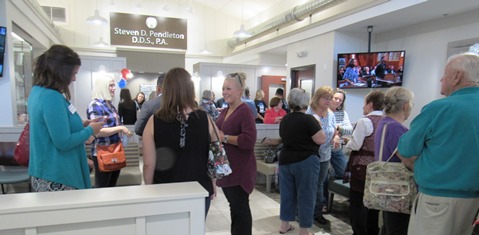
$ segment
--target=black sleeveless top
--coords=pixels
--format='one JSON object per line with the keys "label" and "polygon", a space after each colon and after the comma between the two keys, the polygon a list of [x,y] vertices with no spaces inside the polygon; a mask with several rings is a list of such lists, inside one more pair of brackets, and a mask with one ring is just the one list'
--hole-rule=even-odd
{"label": "black sleeveless top", "polygon": [[[157,184],[162,183],[168,183],[194,181],[199,182],[212,196],[213,192],[213,186],[211,180],[207,174],[207,163],[209,151],[210,138],[209,133],[208,118],[206,112],[201,110],[197,110],[189,114],[188,118],[185,122],[184,134],[180,136],[181,124],[179,121],[170,122],[164,122],[155,115],[154,118],[154,137],[156,149],[156,169],[154,173],[153,183]],[[184,147],[180,147],[180,137],[185,136]]]}

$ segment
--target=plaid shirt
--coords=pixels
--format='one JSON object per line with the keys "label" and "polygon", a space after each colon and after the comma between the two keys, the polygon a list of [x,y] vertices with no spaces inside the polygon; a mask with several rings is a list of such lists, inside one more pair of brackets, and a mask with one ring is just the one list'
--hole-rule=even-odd
{"label": "plaid shirt", "polygon": [[[105,100],[101,99],[95,99],[90,102],[87,111],[87,116],[90,120],[98,118],[107,116],[107,119],[105,119],[105,125],[102,127],[114,127],[120,125],[118,112],[117,111],[110,101]],[[117,133],[107,137],[98,137],[92,144],[91,152],[92,156],[96,156],[96,144],[107,146],[121,141],[120,137],[118,133]]]}

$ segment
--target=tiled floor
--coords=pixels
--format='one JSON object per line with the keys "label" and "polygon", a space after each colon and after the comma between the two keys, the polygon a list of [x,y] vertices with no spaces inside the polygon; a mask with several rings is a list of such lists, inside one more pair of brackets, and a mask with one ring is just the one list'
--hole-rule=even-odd
{"label": "tiled floor", "polygon": [[[250,205],[253,217],[253,234],[256,235],[278,234],[279,224],[279,193],[274,192],[266,194],[264,185],[258,185],[250,196]],[[324,235],[328,234],[335,235],[342,235],[353,234],[348,223],[348,211],[349,203],[342,196],[335,196],[335,201],[333,207],[333,212],[324,216],[331,221],[329,225],[320,225],[317,221],[311,230],[318,235]],[[230,216],[228,203],[220,188],[216,199],[212,201],[208,216],[206,222],[206,235],[225,235],[230,234]],[[289,232],[289,234],[297,234],[298,230]],[[294,226],[298,229],[298,224],[294,222]]]}

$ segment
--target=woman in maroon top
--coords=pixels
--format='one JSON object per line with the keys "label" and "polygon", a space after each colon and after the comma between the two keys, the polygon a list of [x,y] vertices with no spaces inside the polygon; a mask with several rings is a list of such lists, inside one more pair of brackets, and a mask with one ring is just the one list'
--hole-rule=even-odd
{"label": "woman in maroon top", "polygon": [[224,81],[222,92],[225,102],[229,104],[228,108],[223,109],[216,123],[220,131],[220,138],[223,142],[233,173],[221,179],[217,179],[217,185],[221,187],[230,205],[231,217],[231,235],[248,235],[252,234],[252,217],[249,204],[249,195],[253,190],[256,179],[256,160],[254,154],[254,147],[256,140],[256,129],[255,118],[250,108],[240,100],[244,92],[246,76],[244,73],[233,73],[227,75]]}

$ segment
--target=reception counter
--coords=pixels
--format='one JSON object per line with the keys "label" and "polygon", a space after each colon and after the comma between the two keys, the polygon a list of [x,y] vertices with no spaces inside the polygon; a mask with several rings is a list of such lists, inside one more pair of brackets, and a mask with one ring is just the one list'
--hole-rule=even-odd
{"label": "reception counter", "polygon": [[6,194],[0,196],[0,234],[21,235],[53,234],[96,235],[104,234],[129,235],[166,234],[189,234],[194,235],[205,234],[205,197],[209,194],[198,182],[189,182],[185,183],[131,186],[58,192]]}

